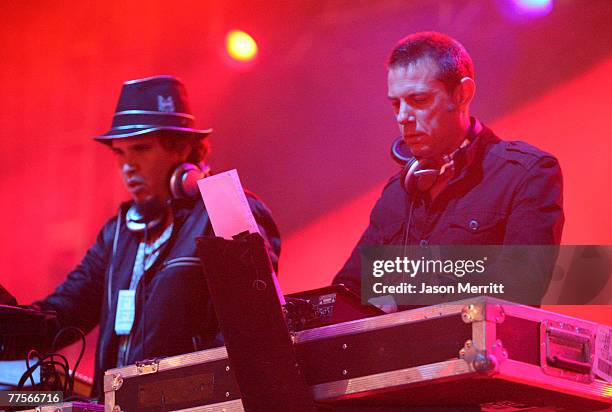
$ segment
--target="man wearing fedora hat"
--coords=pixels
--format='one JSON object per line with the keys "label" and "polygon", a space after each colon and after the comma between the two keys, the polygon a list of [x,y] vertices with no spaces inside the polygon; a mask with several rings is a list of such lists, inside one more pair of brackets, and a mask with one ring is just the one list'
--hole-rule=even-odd
{"label": "man wearing fedora hat", "polygon": [[[121,205],[117,214],[106,223],[79,265],[53,293],[34,305],[42,309],[56,311],[61,327],[76,326],[86,333],[100,325],[95,364],[94,395],[101,396],[101,375],[107,369],[134,363],[139,360],[190,352],[219,345],[218,326],[196,251],[195,238],[201,235],[214,235],[203,202],[198,199],[196,180],[209,173],[205,161],[208,148],[207,137],[213,129],[195,129],[183,82],[173,76],[157,76],[124,82],[110,131],[94,139],[109,146],[115,154],[123,181],[133,199]],[[247,192],[247,198],[263,237],[267,241],[270,257],[276,269],[280,246],[279,232],[266,206],[253,195]]]}

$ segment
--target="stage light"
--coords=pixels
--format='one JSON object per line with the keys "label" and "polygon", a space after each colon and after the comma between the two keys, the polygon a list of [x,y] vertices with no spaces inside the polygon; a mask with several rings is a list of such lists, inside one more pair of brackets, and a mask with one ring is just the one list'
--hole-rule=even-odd
{"label": "stage light", "polygon": [[227,52],[231,58],[243,62],[247,62],[253,60],[257,54],[258,48],[254,39],[246,32],[238,30],[231,30],[226,37],[226,48]]}
{"label": "stage light", "polygon": [[516,13],[523,15],[532,16],[536,17],[539,16],[543,16],[551,12],[553,7],[553,0],[512,0],[513,5]]}

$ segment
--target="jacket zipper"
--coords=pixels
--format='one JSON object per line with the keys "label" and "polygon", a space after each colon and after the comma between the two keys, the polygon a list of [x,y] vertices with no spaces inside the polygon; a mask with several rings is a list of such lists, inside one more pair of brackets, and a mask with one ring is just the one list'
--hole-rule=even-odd
{"label": "jacket zipper", "polygon": [[165,262],[160,269],[160,271],[173,267],[182,266],[189,266],[193,267],[197,266],[201,266],[201,262],[199,258],[195,257],[182,257],[178,258],[172,259]]}
{"label": "jacket zipper", "polygon": [[[181,257],[172,259],[165,262],[160,269],[160,272],[164,270],[172,267],[185,266],[201,266],[201,262],[199,258],[195,257]],[[123,364],[127,366],[128,364],[128,360],[131,347],[131,343],[134,332],[131,332],[126,345],[126,349],[124,355]],[[144,277],[144,273],[142,277],[139,281],[136,289],[137,291],[139,286]],[[144,307],[140,309],[143,311],[146,309]],[[144,328],[144,325],[140,326]]]}

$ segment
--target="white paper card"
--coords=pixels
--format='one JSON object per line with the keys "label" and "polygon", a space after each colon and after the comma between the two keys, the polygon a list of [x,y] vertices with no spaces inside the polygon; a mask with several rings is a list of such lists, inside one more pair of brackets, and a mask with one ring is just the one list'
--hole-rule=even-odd
{"label": "white paper card", "polygon": [[[259,229],[248,203],[236,169],[234,169],[199,180],[198,181],[198,186],[211,221],[212,226],[216,236],[231,240],[236,235],[246,231],[250,233],[260,233]],[[273,279],[275,288],[282,305],[286,304],[282,293],[275,273],[273,273]]]}
{"label": "white paper card", "polygon": [[211,221],[212,226],[216,236],[231,240],[233,236],[246,231],[250,233],[259,233],[259,229],[251,211],[236,170],[232,170],[204,178],[198,181],[198,186]]}
{"label": "white paper card", "polygon": [[115,333],[118,335],[128,335],[132,328],[135,315],[135,290],[119,290],[116,316],[115,321]]}

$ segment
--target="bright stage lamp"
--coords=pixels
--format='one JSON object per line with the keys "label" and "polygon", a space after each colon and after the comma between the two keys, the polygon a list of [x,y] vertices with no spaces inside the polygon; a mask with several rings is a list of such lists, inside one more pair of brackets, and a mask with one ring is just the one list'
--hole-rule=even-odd
{"label": "bright stage lamp", "polygon": [[238,61],[247,62],[253,60],[257,54],[258,48],[255,41],[248,33],[238,30],[231,30],[226,37],[226,49],[230,57]]}

